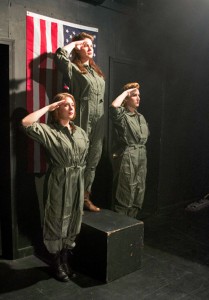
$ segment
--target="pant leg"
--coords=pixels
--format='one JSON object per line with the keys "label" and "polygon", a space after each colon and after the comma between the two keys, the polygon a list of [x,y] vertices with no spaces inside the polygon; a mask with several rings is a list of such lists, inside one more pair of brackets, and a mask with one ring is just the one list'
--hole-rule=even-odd
{"label": "pant leg", "polygon": [[137,207],[131,207],[130,209],[129,207],[127,214],[129,217],[136,218],[138,214],[138,212],[141,210]]}
{"label": "pant leg", "polygon": [[143,204],[146,185],[147,166],[147,161],[146,152],[143,148],[139,153],[139,162],[137,176],[137,181],[138,183],[136,187],[133,205],[133,207],[137,207],[140,209],[142,209]]}
{"label": "pant leg", "polygon": [[90,136],[89,134],[89,139],[90,143],[89,148],[86,167],[84,175],[84,189],[89,192],[91,191],[91,187],[93,183],[95,176],[96,168],[100,160],[102,152],[104,133],[104,117],[102,116],[95,124],[92,129]]}
{"label": "pant leg", "polygon": [[115,204],[113,208],[113,212],[114,211],[122,215],[128,215],[129,208],[125,207]]}
{"label": "pant leg", "polygon": [[65,191],[64,189],[62,193],[67,195],[67,197],[63,197],[60,208],[60,213],[56,216],[57,208],[58,207],[54,207],[55,215],[49,213],[45,213],[44,224],[44,243],[47,249],[51,253],[56,253],[60,251],[64,248],[72,249],[75,245],[75,240],[80,231],[82,219],[83,212],[84,194],[84,190],[83,169],[76,169],[73,171],[69,172],[69,176],[66,181]]}

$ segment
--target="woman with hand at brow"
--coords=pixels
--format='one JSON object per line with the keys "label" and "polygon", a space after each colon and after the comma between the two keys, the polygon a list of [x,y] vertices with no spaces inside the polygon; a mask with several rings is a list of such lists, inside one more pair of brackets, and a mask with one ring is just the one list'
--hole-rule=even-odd
{"label": "woman with hand at brow", "polygon": [[[73,276],[73,272],[70,266],[71,251],[75,246],[75,240],[80,231],[83,210],[84,190],[84,172],[89,142],[85,131],[79,127],[74,125],[73,121],[75,117],[75,101],[73,96],[67,93],[59,93],[54,98],[53,103],[29,114],[22,121],[23,128],[28,136],[42,145],[46,152],[48,167],[45,178],[44,191],[45,212],[44,217],[43,234],[44,244],[51,255],[53,259],[53,272],[55,277],[61,281],[69,281],[69,278]],[[51,116],[51,122],[48,124],[37,122],[41,117],[48,112]]]}
{"label": "woman with hand at brow", "polygon": [[[71,42],[62,48],[58,48],[55,55],[55,61],[59,69],[63,75],[63,83],[64,85],[74,97],[76,101],[76,116],[75,123],[83,129],[84,129],[87,134],[90,143],[85,174],[84,208],[93,212],[97,212],[101,209],[94,205],[91,200],[91,190],[95,175],[96,168],[101,157],[102,151],[104,132],[104,98],[105,86],[104,75],[93,59],[94,54],[93,43],[94,37],[82,31],[81,33],[73,37]],[[70,54],[73,57],[70,59]]]}
{"label": "woman with hand at brow", "polygon": [[112,103],[110,109],[110,113],[113,124],[113,128],[116,137],[115,142],[115,147],[112,158],[113,168],[113,196],[112,209],[121,214],[136,218],[140,210],[141,210],[144,199],[145,188],[145,184],[147,169],[146,143],[148,138],[149,132],[145,118],[137,110],[140,104],[140,100],[139,83],[128,83],[123,87],[123,91]]}

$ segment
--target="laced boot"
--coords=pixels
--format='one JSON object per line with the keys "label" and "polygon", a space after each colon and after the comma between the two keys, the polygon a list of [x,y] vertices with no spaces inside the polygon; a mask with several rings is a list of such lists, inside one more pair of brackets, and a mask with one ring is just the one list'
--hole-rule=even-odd
{"label": "laced boot", "polygon": [[69,281],[69,279],[68,275],[67,275],[63,265],[61,262],[60,252],[55,253],[57,254],[53,254],[53,262],[52,266],[54,275],[56,279],[60,281],[65,282]]}
{"label": "laced boot", "polygon": [[75,277],[75,274],[70,266],[70,263],[72,256],[73,255],[71,250],[69,249],[64,249],[66,248],[62,249],[61,254],[61,259],[63,268],[65,272],[68,276],[70,278]]}
{"label": "laced boot", "polygon": [[90,199],[89,200],[90,196],[90,193],[86,191],[84,194],[84,209],[88,210],[92,212],[96,212],[100,211],[100,208],[94,205]]}

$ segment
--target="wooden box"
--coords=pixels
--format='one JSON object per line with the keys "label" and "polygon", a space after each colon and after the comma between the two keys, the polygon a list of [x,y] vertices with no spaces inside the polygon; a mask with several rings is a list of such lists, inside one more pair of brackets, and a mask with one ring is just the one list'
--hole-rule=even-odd
{"label": "wooden box", "polygon": [[91,212],[85,211],[82,224],[80,235],[79,235],[75,249],[75,264],[77,269],[99,280],[109,282],[139,269],[142,263],[143,238],[144,234],[144,223],[136,219],[121,215],[109,210],[103,209],[99,212]]}

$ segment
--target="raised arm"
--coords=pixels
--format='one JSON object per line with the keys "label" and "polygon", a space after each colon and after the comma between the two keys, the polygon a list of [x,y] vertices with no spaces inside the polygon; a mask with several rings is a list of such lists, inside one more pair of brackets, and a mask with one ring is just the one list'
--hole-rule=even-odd
{"label": "raised arm", "polygon": [[59,47],[56,51],[55,56],[54,55],[55,62],[60,72],[71,77],[72,69],[72,65],[69,56],[73,49],[74,49],[80,50],[83,44],[84,46],[84,41],[82,40],[79,41],[74,41],[62,47],[63,48]]}
{"label": "raised arm", "polygon": [[116,107],[116,108],[121,106],[121,105],[126,98],[126,97],[130,97],[132,95],[132,91],[133,93],[136,89],[137,88],[134,88],[126,90],[123,92],[112,102],[111,106]]}
{"label": "raised arm", "polygon": [[66,50],[69,54],[71,53],[74,48],[78,50],[82,50],[81,49],[84,45],[85,41],[84,40],[80,40],[78,41],[74,41],[62,47],[62,49]]}
{"label": "raised arm", "polygon": [[43,115],[50,111],[52,111],[59,107],[59,105],[60,105],[66,101],[67,100],[60,100],[62,101],[55,102],[40,109],[31,113],[24,118],[22,120],[22,125],[25,127],[32,125],[33,123],[38,121]]}

